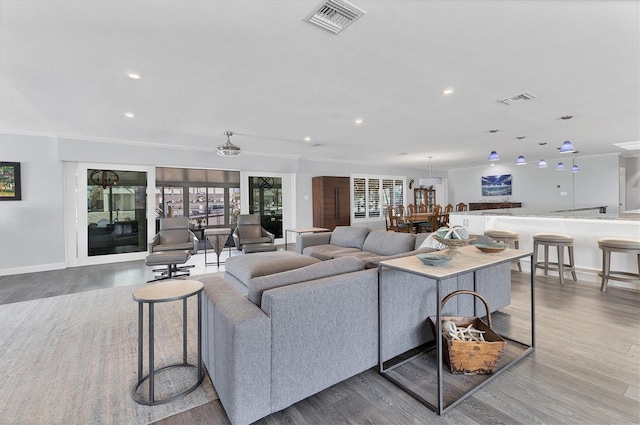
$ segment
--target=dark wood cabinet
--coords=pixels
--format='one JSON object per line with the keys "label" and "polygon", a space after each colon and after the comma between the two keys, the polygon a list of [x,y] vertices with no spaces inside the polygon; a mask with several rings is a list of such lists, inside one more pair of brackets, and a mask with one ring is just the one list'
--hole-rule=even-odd
{"label": "dark wood cabinet", "polygon": [[469,211],[478,210],[494,209],[513,208],[519,208],[523,205],[519,202],[487,202],[483,203],[469,203]]}
{"label": "dark wood cabinet", "polygon": [[424,204],[427,208],[427,212],[433,212],[436,201],[436,193],[435,189],[420,188],[416,188],[414,191],[414,204],[417,210],[420,204]]}
{"label": "dark wood cabinet", "polygon": [[313,226],[325,228],[332,230],[337,226],[346,226],[350,225],[350,177],[319,176],[312,178],[313,201]]}

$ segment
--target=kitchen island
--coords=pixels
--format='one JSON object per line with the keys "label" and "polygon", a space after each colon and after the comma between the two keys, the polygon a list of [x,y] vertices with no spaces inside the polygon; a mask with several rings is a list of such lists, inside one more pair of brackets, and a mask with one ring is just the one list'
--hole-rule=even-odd
{"label": "kitchen island", "polygon": [[[602,266],[602,253],[598,246],[598,240],[607,237],[640,239],[640,214],[634,212],[612,213],[601,213],[599,208],[574,210],[555,210],[543,211],[526,208],[498,209],[462,212],[451,212],[449,220],[450,225],[461,225],[473,234],[483,234],[486,230],[495,229],[515,231],[519,233],[520,241],[519,247],[523,250],[533,250],[533,233],[563,233],[571,235],[574,239],[575,264],[579,279],[590,282],[601,282],[598,274]],[[612,256],[611,269],[635,273],[639,272],[636,256],[617,253]],[[640,285],[626,282],[610,281],[610,285],[640,290]],[[550,261],[557,261],[555,250],[550,250]],[[558,273],[550,272],[551,277]]]}

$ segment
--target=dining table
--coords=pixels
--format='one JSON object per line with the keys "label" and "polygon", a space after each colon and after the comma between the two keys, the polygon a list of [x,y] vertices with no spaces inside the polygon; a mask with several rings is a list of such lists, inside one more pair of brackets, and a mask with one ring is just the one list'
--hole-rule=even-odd
{"label": "dining table", "polygon": [[409,229],[415,230],[416,226],[421,223],[429,222],[433,216],[433,212],[427,212],[423,213],[404,214],[404,220],[409,223]]}

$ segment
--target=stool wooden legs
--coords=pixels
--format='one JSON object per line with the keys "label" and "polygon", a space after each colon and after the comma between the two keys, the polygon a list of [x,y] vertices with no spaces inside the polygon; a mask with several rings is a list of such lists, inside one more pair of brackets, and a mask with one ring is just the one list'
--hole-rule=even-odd
{"label": "stool wooden legs", "polygon": [[611,249],[602,248],[602,270],[599,274],[602,276],[601,285],[601,292],[606,292],[607,290],[609,279],[618,280],[628,282],[637,282],[640,277],[640,253],[637,254],[638,274],[628,272],[616,271],[611,271]]}
{"label": "stool wooden legs", "polygon": [[[533,261],[535,262],[534,273],[535,278],[535,271],[538,267],[544,270],[544,275],[547,276],[549,270],[557,270],[559,274],[560,285],[564,285],[564,272],[566,267],[571,272],[573,280],[577,282],[577,276],[575,271],[574,258],[573,245],[570,245],[558,243],[534,243]],[[549,262],[549,246],[553,245],[557,247],[557,254],[558,262]],[[537,262],[538,254],[538,245],[544,245],[544,262]],[[567,246],[569,264],[565,264],[564,253],[564,247]],[[553,265],[558,267],[549,267]]]}
{"label": "stool wooden legs", "polygon": [[603,267],[602,271],[601,292],[606,292],[607,288],[608,279],[610,271],[610,265],[611,251],[606,249],[602,249],[602,261]]}

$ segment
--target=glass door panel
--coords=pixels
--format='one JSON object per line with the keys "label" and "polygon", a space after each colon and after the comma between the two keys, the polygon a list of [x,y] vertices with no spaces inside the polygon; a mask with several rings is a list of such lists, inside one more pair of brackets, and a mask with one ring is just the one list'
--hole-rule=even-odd
{"label": "glass door panel", "polygon": [[249,196],[249,214],[260,214],[262,227],[274,234],[276,238],[282,238],[283,233],[282,218],[282,179],[278,177],[249,177],[249,185],[250,189]]}
{"label": "glass door panel", "polygon": [[147,229],[146,202],[147,172],[87,169],[87,212],[88,234],[88,255],[92,256],[147,251]]}

